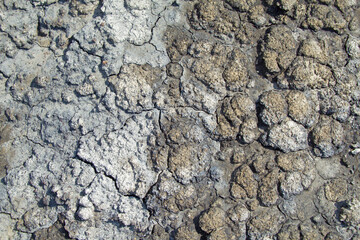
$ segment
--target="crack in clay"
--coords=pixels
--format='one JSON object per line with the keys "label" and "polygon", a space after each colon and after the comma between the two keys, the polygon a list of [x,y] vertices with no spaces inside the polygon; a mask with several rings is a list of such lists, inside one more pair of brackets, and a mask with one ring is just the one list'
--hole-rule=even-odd
{"label": "crack in clay", "polygon": [[[94,163],[90,162],[85,159],[81,158],[82,157],[77,156],[77,158],[75,158],[82,162],[92,167],[97,175],[99,174],[103,174],[106,177],[110,179],[111,179],[114,184],[115,187],[119,193],[121,193],[119,187],[117,186],[116,179],[112,176],[108,174],[107,174],[103,171],[99,171],[96,167]],[[96,175],[94,178],[95,179]],[[91,185],[90,183],[89,186]]]}

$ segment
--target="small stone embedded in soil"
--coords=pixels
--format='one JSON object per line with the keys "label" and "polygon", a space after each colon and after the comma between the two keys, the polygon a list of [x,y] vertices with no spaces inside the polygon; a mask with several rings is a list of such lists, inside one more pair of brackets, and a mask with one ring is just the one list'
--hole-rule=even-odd
{"label": "small stone embedded in soil", "polygon": [[329,201],[338,202],[344,199],[347,193],[347,190],[346,181],[342,179],[336,179],[329,182],[329,183],[325,185],[325,195],[326,197]]}
{"label": "small stone embedded in soil", "polygon": [[340,213],[340,220],[345,223],[352,226],[357,227],[360,222],[359,214],[360,208],[360,203],[358,199],[356,198],[354,198],[346,201],[346,205],[341,208]]}
{"label": "small stone embedded in soil", "polygon": [[199,219],[199,223],[200,227],[203,231],[207,233],[211,233],[224,225],[225,216],[225,212],[220,208],[216,207],[212,207],[207,211],[202,214]]}
{"label": "small stone embedded in soil", "polygon": [[258,183],[255,179],[254,177],[254,173],[252,171],[249,166],[245,165],[245,166],[235,170],[234,177],[234,182],[240,186],[240,189],[243,189],[246,193],[249,198],[253,198],[255,197],[257,193]]}
{"label": "small stone embedded in soil", "polygon": [[281,123],[286,117],[288,112],[288,107],[284,96],[283,96],[281,92],[275,91],[271,91],[263,94],[260,98],[260,103],[262,107],[262,110],[260,114],[261,120],[266,124],[270,126],[272,126],[275,124]]}
{"label": "small stone embedded in soil", "polygon": [[264,62],[265,67],[270,74],[278,73],[288,68],[291,63],[296,56],[296,52],[297,44],[289,28],[285,26],[280,25],[278,26],[274,26],[270,28],[268,32],[265,36],[265,40],[263,45],[261,46],[262,50],[262,59]]}
{"label": "small stone embedded in soil", "polygon": [[305,190],[309,188],[315,179],[316,175],[315,164],[313,159],[310,154],[306,151],[300,151],[296,152],[293,152],[282,154],[277,157],[277,165],[286,173],[281,177],[280,184],[280,192],[282,196],[286,199],[288,199],[295,195],[301,194]]}
{"label": "small stone embedded in soil", "polygon": [[306,149],[308,146],[308,140],[307,142],[308,135],[307,131],[302,125],[298,124],[291,120],[283,121],[280,125],[276,125],[269,130],[267,134],[264,135],[263,145],[268,146],[279,149],[286,153]]}
{"label": "small stone embedded in soil", "polygon": [[313,126],[316,122],[318,118],[318,113],[317,115],[315,104],[311,102],[303,92],[299,91],[291,91],[286,97],[286,98],[288,105],[288,115],[295,121],[305,126],[305,127],[309,127]]}
{"label": "small stone embedded in soil", "polygon": [[314,153],[318,156],[326,157],[330,157],[341,152],[344,148],[344,130],[342,126],[339,122],[328,117],[323,116],[320,120],[311,133],[311,138],[314,145]]}
{"label": "small stone embedded in soil", "polygon": [[293,61],[292,66],[287,70],[286,74],[289,80],[289,84],[292,89],[302,90],[311,89],[317,89],[329,87],[329,83],[332,79],[332,73],[330,68],[320,63],[313,59],[300,57],[298,57]]}

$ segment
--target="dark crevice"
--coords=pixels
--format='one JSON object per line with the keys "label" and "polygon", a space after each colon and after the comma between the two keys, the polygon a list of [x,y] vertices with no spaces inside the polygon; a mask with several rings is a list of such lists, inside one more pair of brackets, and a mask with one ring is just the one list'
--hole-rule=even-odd
{"label": "dark crevice", "polygon": [[50,146],[46,146],[41,143],[37,142],[32,139],[30,139],[26,134],[25,136],[26,140],[27,140],[32,143],[36,145],[38,145],[44,148],[48,147]]}
{"label": "dark crevice", "polygon": [[147,209],[149,210],[146,204],[146,200],[147,200],[149,195],[151,194],[154,187],[160,183],[162,173],[164,172],[162,171],[159,173],[158,174],[157,179],[154,184],[151,185],[149,189],[145,195],[143,199]]}
{"label": "dark crevice", "polygon": [[0,214],[3,214],[9,216],[12,220],[16,221],[20,220],[17,218],[11,217],[13,216],[9,213],[5,212],[3,212],[1,210]]}
{"label": "dark crevice", "polygon": [[[33,233],[32,232],[31,240],[35,240],[43,239],[44,235],[47,237],[53,238],[54,236],[52,235],[54,232],[50,230],[50,233],[48,230],[52,228],[55,228],[57,233],[56,237],[60,237],[62,238],[58,239],[55,240],[71,239],[69,233],[65,228],[65,217],[61,214],[58,215],[58,220],[51,226],[50,227],[45,229],[41,229]],[[36,234],[39,232],[45,232],[43,231],[47,231],[47,233],[43,234]],[[57,235],[59,234],[60,236]]]}
{"label": "dark crevice", "polygon": [[103,18],[104,16],[104,14],[102,10],[101,9],[103,5],[103,0],[99,0],[99,3],[94,11],[93,15],[92,16],[93,19],[97,17]]}
{"label": "dark crevice", "polygon": [[0,70],[0,74],[2,75],[2,78],[7,79],[6,75]]}
{"label": "dark crevice", "polygon": [[75,41],[78,45],[81,50],[86,53],[92,56],[102,59],[102,56],[100,55],[98,55],[83,48],[78,40],[73,36],[69,39],[69,43],[72,43],[70,42]]}
{"label": "dark crevice", "polygon": [[97,170],[97,169],[94,163],[91,162],[83,158],[82,158],[76,154],[76,159],[77,159],[90,166],[94,169],[95,173],[99,174],[100,173],[102,174],[108,178],[112,180],[115,186],[115,187],[120,194],[121,192],[117,184],[117,180],[113,176],[108,174],[103,171],[101,171]]}
{"label": "dark crevice", "polygon": [[204,240],[208,239],[209,234],[208,234],[201,229],[199,221],[200,220],[200,216],[204,214],[207,210],[204,210],[201,212],[193,219],[193,223],[195,227],[195,229],[201,236],[200,240]]}

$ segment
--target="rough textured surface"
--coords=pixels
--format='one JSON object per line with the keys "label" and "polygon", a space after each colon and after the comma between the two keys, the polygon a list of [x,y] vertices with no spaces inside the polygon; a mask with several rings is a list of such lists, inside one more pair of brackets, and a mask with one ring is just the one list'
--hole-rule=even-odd
{"label": "rough textured surface", "polygon": [[282,195],[285,199],[289,199],[293,195],[297,195],[310,187],[316,176],[316,171],[314,167],[314,161],[311,156],[307,151],[299,151],[278,155],[277,160],[278,166],[286,173],[281,176],[280,185],[280,191]]}
{"label": "rough textured surface", "polygon": [[279,149],[285,152],[296,151],[308,148],[307,141],[308,135],[306,130],[303,126],[298,124],[291,120],[287,120],[282,123],[271,128],[265,136],[264,134],[264,145]]}
{"label": "rough textured surface", "polygon": [[264,43],[261,47],[262,47],[262,59],[267,70],[270,74],[279,73],[284,70],[288,68],[291,63],[296,56],[296,51],[297,45],[291,31],[285,26],[280,25],[276,26],[270,28],[265,36]]}
{"label": "rough textured surface", "polygon": [[183,239],[241,240],[360,239],[360,191],[359,159],[360,151],[360,2],[355,0],[63,0],[7,0],[0,3],[0,239],[22,240],[35,239],[142,239],[146,240]]}
{"label": "rough textured surface", "polygon": [[342,125],[337,121],[324,116],[315,127],[311,134],[311,138],[313,142],[314,146],[314,152],[317,156],[330,157],[342,151],[344,147],[344,131]]}
{"label": "rough textured surface", "polygon": [[354,198],[347,201],[345,206],[341,209],[340,218],[341,221],[348,225],[355,226],[353,227],[358,227],[360,223],[359,213],[360,209],[359,200],[358,200],[355,198]]}

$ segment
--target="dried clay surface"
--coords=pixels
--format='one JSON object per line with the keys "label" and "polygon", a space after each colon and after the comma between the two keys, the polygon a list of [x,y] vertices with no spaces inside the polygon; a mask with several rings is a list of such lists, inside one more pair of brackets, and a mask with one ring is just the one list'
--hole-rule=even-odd
{"label": "dried clay surface", "polygon": [[304,240],[331,239],[360,240],[360,0],[2,0],[0,4],[0,240],[33,240],[64,239],[93,240],[103,239],[186,240]]}

